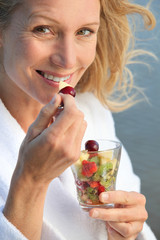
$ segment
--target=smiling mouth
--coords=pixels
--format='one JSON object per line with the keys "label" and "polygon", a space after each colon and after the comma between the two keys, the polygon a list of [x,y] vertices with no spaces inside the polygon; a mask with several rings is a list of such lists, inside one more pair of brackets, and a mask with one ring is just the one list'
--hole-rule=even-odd
{"label": "smiling mouth", "polygon": [[68,80],[71,76],[72,75],[70,75],[63,77],[58,77],[44,72],[39,70],[36,70],[37,73],[43,77],[51,81],[57,82],[57,83]]}

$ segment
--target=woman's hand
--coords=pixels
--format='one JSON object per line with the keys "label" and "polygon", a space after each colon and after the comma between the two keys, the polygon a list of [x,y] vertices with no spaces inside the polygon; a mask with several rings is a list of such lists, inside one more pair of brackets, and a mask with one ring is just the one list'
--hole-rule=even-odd
{"label": "woman's hand", "polygon": [[114,208],[104,209],[103,208],[95,209],[90,210],[90,216],[94,218],[100,219],[106,221],[107,230],[108,232],[108,236],[109,240],[135,240],[137,236],[141,231],[143,227],[143,225],[146,220],[148,216],[145,206],[146,201],[145,197],[141,194],[135,192],[115,191],[109,191],[111,192],[107,192],[101,193],[100,197],[100,201],[107,204],[108,203],[114,203],[115,207]]}
{"label": "woman's hand", "polygon": [[[60,175],[64,170],[76,161],[79,157],[81,146],[81,142],[86,128],[86,124],[83,113],[76,107],[74,98],[69,95],[58,94],[55,98],[54,103],[52,102],[43,107],[39,115],[35,121],[30,127],[21,147],[17,167],[19,171],[26,175],[30,177],[37,182],[48,183],[56,177]],[[52,118],[56,114],[57,108],[61,101],[63,97],[64,109],[58,116],[54,122],[50,126],[49,124]]]}

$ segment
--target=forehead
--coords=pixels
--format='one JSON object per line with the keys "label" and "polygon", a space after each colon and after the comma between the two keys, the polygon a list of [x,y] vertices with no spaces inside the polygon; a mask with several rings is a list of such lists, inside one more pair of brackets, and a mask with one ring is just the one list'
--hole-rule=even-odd
{"label": "forehead", "polygon": [[73,21],[75,24],[82,23],[88,21],[97,21],[99,20],[100,10],[100,0],[33,0],[24,0],[21,9],[22,13],[24,10],[26,14],[31,18],[37,17],[39,15],[45,16],[56,19],[56,20],[61,22],[63,21],[68,23],[69,24],[73,24]]}

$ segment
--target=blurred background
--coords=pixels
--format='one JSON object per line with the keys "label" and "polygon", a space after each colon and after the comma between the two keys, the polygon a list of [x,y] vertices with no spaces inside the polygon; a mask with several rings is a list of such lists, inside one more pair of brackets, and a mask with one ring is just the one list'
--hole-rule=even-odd
{"label": "blurred background", "polygon": [[[150,9],[155,15],[157,22],[156,28],[151,31],[145,31],[141,24],[139,26],[139,31],[135,34],[138,39],[136,47],[145,49],[155,53],[158,58],[159,56],[159,61],[154,60],[152,57],[140,57],[141,60],[149,63],[150,67],[143,65],[135,65],[130,68],[132,71],[137,84],[144,89],[144,91],[150,102],[145,101],[140,103],[130,109],[120,113],[113,114],[115,121],[117,135],[127,150],[132,160],[134,171],[141,179],[141,192],[147,197],[147,203],[146,207],[150,216],[147,221],[156,235],[157,239],[160,239],[160,0],[153,0],[151,4]],[[135,0],[138,4],[145,5],[147,4],[149,0]]]}

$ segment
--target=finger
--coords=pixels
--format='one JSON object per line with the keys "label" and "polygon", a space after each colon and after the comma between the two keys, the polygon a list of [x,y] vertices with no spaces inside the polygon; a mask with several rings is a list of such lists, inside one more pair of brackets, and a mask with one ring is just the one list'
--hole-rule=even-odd
{"label": "finger", "polygon": [[120,234],[110,227],[109,226],[107,230],[108,232],[108,240],[135,240],[137,236],[138,235],[131,236],[133,237],[126,238],[120,235]]}
{"label": "finger", "polygon": [[69,128],[70,128],[77,118],[81,113],[79,109],[76,106],[74,98],[70,95],[64,95],[63,93],[63,98],[64,108],[62,112],[60,113],[56,119],[56,120],[50,127],[50,129],[49,129],[52,134],[56,136],[58,135],[65,134],[66,130],[67,132]]}
{"label": "finger", "polygon": [[126,206],[137,205],[137,204],[141,205],[145,205],[146,201],[145,196],[139,193],[135,192],[117,191],[107,191],[109,192],[104,192],[100,194],[99,198],[101,202],[105,203],[109,203],[118,204]]}
{"label": "finger", "polygon": [[123,236],[113,228],[112,227],[110,224],[110,222],[106,222],[106,224],[108,235],[108,240],[135,240],[137,236],[137,234],[133,234],[133,235],[129,237],[125,237]]}
{"label": "finger", "polygon": [[76,139],[80,139],[79,140],[78,144],[77,141],[75,141],[78,149],[81,150],[82,139],[83,139],[87,126],[87,122],[84,120],[81,128],[80,131],[79,131],[77,136]]}
{"label": "finger", "polygon": [[129,238],[133,236],[137,236],[140,231],[141,233],[143,226],[142,222],[136,222],[124,223],[112,222],[108,222],[109,226],[117,232],[122,236],[126,238]]}
{"label": "finger", "polygon": [[122,236],[112,228],[108,225],[107,228],[108,236],[108,240],[124,240],[124,237]]}
{"label": "finger", "polygon": [[140,221],[144,222],[147,218],[147,214],[146,209],[140,206],[136,206],[132,208],[110,208],[106,209],[102,208],[94,208],[90,210],[90,213],[89,213],[91,217],[99,219],[106,221],[124,222]]}
{"label": "finger", "polygon": [[47,127],[50,122],[52,117],[53,117],[56,112],[57,108],[59,105],[61,101],[61,98],[57,93],[52,100],[46,105],[42,108],[37,118],[29,128],[28,131],[27,136],[27,140],[30,141],[34,139],[36,137]]}
{"label": "finger", "polygon": [[[69,164],[70,165],[72,164],[79,159],[81,149],[81,145],[82,139],[84,135],[86,128],[87,124],[85,120],[84,119],[84,115],[81,113],[76,117],[74,122],[73,123],[69,128],[63,135],[63,140],[62,140],[62,136],[59,133],[59,136],[61,136],[60,140],[61,142],[63,141],[64,142],[62,150],[61,150],[65,156],[69,159],[70,159]],[[59,142],[59,139],[56,137],[52,135],[52,140],[50,137],[50,141],[55,141],[55,137],[57,142]]]}
{"label": "finger", "polygon": [[111,227],[109,222],[106,222],[106,226],[108,235],[108,240],[124,240],[124,237],[113,228]]}
{"label": "finger", "polygon": [[[80,155],[81,147],[81,143],[86,129],[87,125],[86,121],[83,118],[82,121],[76,121],[72,126],[67,133],[69,137],[68,146],[68,151],[72,151],[75,156],[75,161],[78,160],[78,159]],[[73,150],[74,148],[74,151]]]}
{"label": "finger", "polygon": [[82,139],[84,135],[85,129],[86,131],[87,124],[85,120],[84,119],[84,114],[80,111],[78,109],[77,116],[76,115],[75,120],[72,125],[71,125],[67,131],[67,134],[70,135],[71,139],[72,138],[75,143],[76,146],[77,142],[79,142],[79,139]]}

